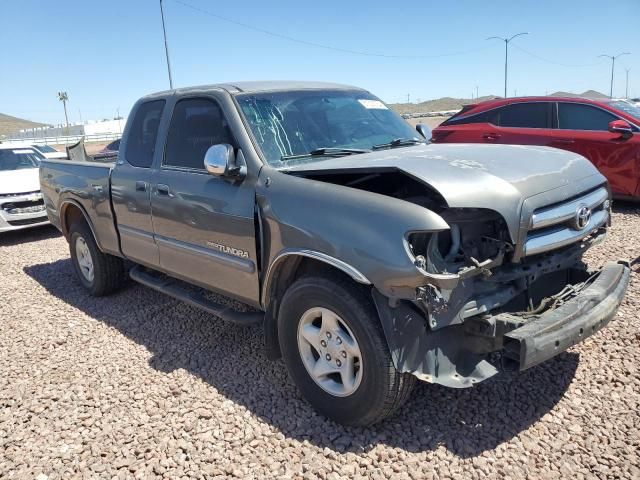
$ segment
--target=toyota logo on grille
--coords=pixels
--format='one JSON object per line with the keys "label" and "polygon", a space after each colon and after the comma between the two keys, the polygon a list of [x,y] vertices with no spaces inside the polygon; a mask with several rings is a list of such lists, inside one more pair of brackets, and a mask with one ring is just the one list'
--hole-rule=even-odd
{"label": "toyota logo on grille", "polygon": [[578,230],[582,230],[586,228],[590,222],[591,216],[591,209],[585,205],[581,205],[576,211],[575,218],[575,226]]}

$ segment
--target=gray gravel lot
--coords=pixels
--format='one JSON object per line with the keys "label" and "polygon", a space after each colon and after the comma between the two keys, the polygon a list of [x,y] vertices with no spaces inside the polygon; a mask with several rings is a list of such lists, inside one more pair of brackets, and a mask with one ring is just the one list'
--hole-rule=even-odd
{"label": "gray gravel lot", "polygon": [[[52,228],[0,236],[0,478],[206,478],[217,477],[266,478],[532,478],[640,478],[640,372],[639,267],[635,269],[626,300],[610,326],[568,352],[525,373],[509,375],[468,390],[452,390],[422,383],[398,415],[372,429],[344,428],[317,415],[298,395],[281,362],[267,362],[262,352],[262,330],[242,328],[225,323],[134,283],[118,294],[98,300],[87,296],[73,276],[66,243]],[[594,266],[609,258],[632,258],[640,254],[640,207],[618,206],[612,231],[606,243],[593,249],[587,257]]]}

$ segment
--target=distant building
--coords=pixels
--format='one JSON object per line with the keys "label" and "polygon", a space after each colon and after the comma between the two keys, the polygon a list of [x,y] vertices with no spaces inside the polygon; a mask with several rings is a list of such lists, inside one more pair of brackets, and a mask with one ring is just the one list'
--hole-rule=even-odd
{"label": "distant building", "polygon": [[50,144],[52,138],[69,136],[78,137],[84,136],[88,137],[98,135],[113,136],[121,136],[126,122],[126,118],[121,119],[94,121],[88,121],[81,123],[70,124],[68,127],[63,125],[53,126],[47,126],[23,129],[11,135],[7,140],[33,139],[37,140],[41,139]]}

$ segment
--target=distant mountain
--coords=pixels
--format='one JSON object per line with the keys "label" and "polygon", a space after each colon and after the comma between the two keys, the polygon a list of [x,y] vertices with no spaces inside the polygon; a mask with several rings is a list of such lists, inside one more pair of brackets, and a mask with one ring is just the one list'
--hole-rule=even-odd
{"label": "distant mountain", "polygon": [[412,113],[419,113],[455,110],[461,109],[464,105],[481,102],[487,100],[493,99],[498,97],[492,95],[472,99],[445,97],[437,99],[425,101],[420,103],[406,103],[390,104],[391,108],[401,114]]}
{"label": "distant mountain", "polygon": [[577,94],[561,91],[555,92],[549,95],[553,97],[578,97],[596,99],[603,99],[610,98],[606,95],[594,90],[588,90],[582,93]]}
{"label": "distant mountain", "polygon": [[[502,97],[493,95],[489,95],[473,99],[463,98],[442,97],[438,99],[430,100],[419,103],[402,103],[390,104],[390,107],[401,114],[420,113],[454,110],[460,110],[464,105],[471,104]],[[583,97],[595,99],[605,99],[609,96],[594,90],[588,90],[578,94],[568,92],[560,91],[547,95],[553,97]]]}
{"label": "distant mountain", "polygon": [[21,129],[30,128],[40,127],[46,125],[44,124],[35,122],[23,119],[0,113],[0,136],[5,135],[9,135],[15,133]]}

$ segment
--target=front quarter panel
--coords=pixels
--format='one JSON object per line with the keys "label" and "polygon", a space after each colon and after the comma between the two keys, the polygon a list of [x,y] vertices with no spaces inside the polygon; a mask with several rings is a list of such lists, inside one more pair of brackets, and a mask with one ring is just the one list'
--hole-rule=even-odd
{"label": "front quarter panel", "polygon": [[446,222],[437,214],[417,205],[398,199],[356,189],[298,177],[265,167],[262,171],[257,185],[257,199],[263,221],[265,242],[265,265],[270,265],[283,253],[298,251],[315,252],[334,258],[356,270],[386,296],[398,298],[415,298],[415,288],[424,283],[424,278],[412,262],[405,247],[406,233],[414,231],[441,231],[449,228]]}

